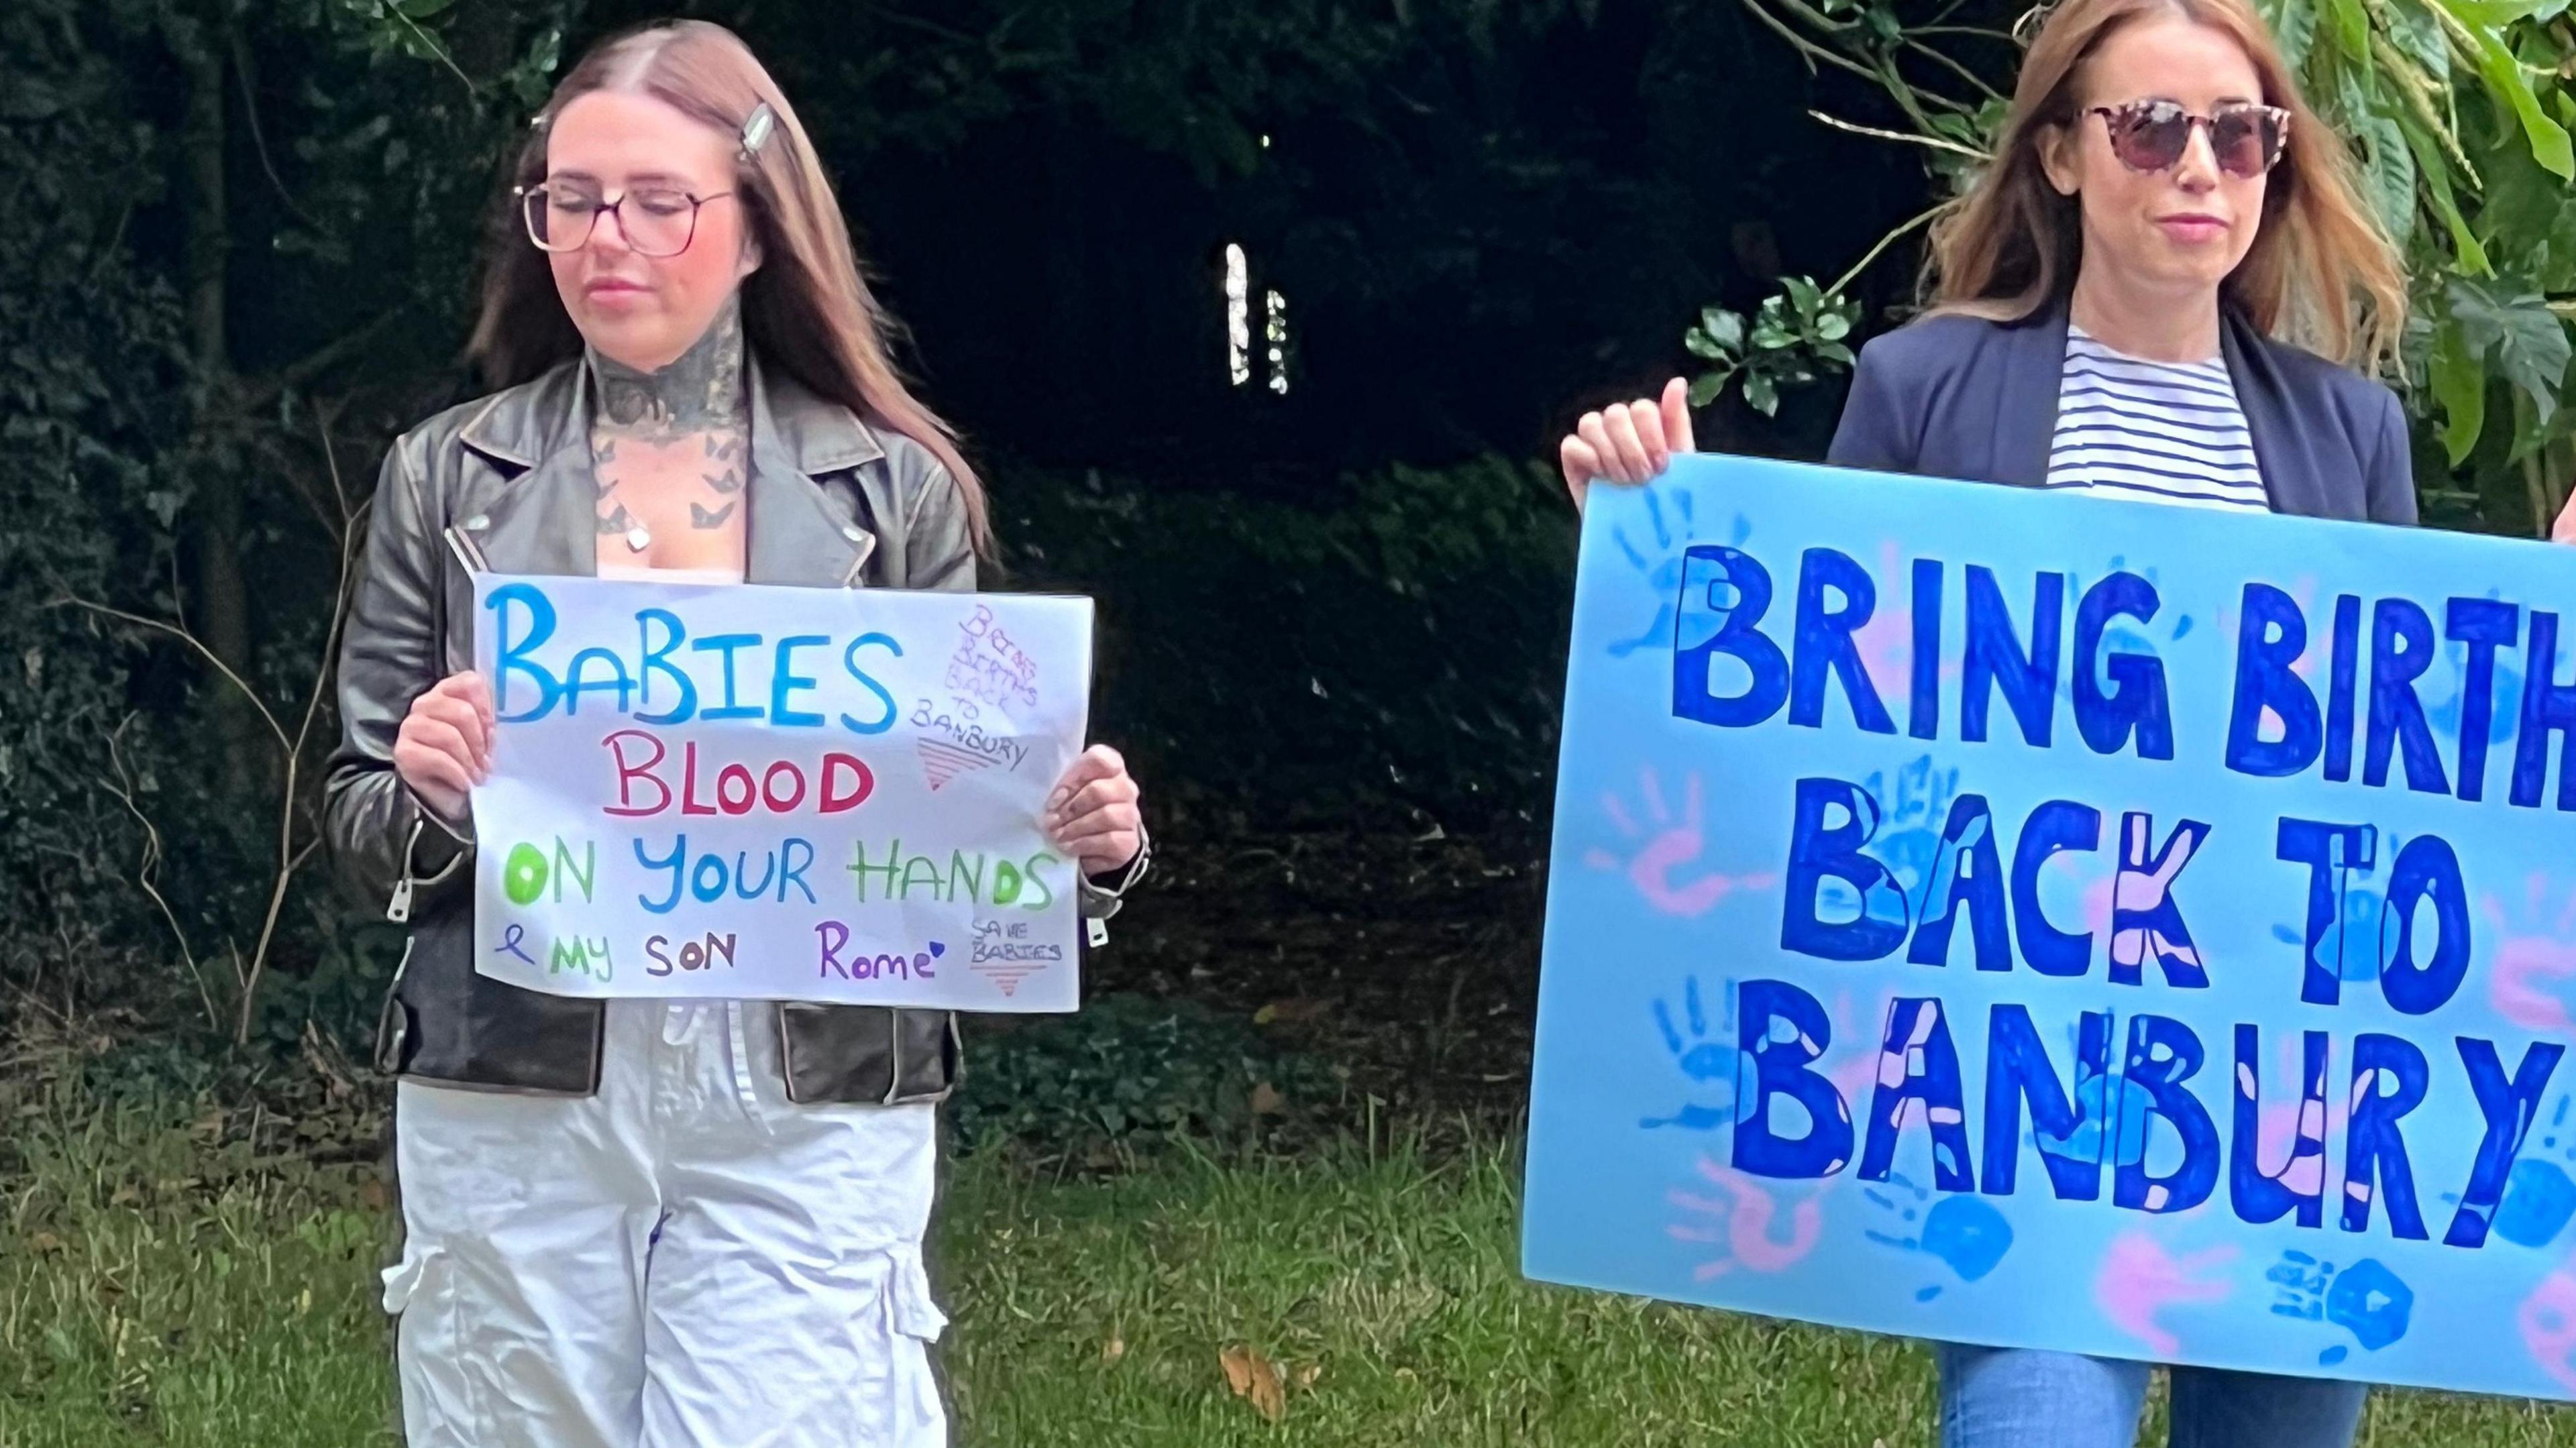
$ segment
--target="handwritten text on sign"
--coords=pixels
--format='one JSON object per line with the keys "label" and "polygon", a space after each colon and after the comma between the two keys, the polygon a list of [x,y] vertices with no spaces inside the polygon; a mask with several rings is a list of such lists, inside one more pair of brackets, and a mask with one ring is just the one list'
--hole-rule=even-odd
{"label": "handwritten text on sign", "polygon": [[1047,843],[1038,822],[1046,793],[1081,748],[1088,708],[1091,606],[1086,599],[684,584],[484,575],[477,584],[477,662],[493,688],[499,725],[492,778],[475,790],[478,962],[484,974],[540,990],[571,995],[743,997],[1011,1011],[1071,1010],[1076,1003],[1076,866]]}
{"label": "handwritten text on sign", "polygon": [[2576,1017],[2576,643],[2576,549],[1701,457],[1652,490],[1595,489],[1577,589],[1534,1087],[1524,1261],[1540,1277],[1913,1336],[2533,1395],[2576,1398],[2576,1070],[2561,1069]]}

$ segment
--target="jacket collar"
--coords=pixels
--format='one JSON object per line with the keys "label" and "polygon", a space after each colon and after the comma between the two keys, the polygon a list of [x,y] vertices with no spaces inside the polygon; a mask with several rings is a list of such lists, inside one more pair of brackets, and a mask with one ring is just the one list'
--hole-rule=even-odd
{"label": "jacket collar", "polygon": [[[746,495],[747,582],[833,586],[852,584],[877,545],[876,535],[816,480],[885,457],[882,443],[849,410],[818,397],[784,372],[771,374],[755,351],[745,358],[750,424],[750,477]],[[462,429],[461,443],[491,462],[505,481],[483,509],[463,522],[488,566],[497,572],[542,575],[595,575],[597,488],[589,442],[590,380],[587,366],[574,357],[527,384],[499,393]]]}

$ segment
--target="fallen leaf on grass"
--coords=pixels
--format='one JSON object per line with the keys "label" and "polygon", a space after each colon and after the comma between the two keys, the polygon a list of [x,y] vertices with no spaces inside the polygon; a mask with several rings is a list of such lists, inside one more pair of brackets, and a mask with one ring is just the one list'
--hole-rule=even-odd
{"label": "fallen leaf on grass", "polygon": [[1285,1108],[1285,1097],[1270,1083],[1265,1081],[1257,1084],[1250,1094],[1249,1109],[1256,1117],[1280,1114]]}
{"label": "fallen leaf on grass", "polygon": [[1296,1377],[1297,1385],[1302,1389],[1310,1389],[1318,1379],[1322,1371],[1322,1364],[1310,1364],[1299,1371]]}
{"label": "fallen leaf on grass", "polygon": [[1266,1420],[1275,1423],[1283,1418],[1285,1409],[1284,1390],[1276,1367],[1263,1356],[1242,1345],[1233,1345],[1220,1350],[1220,1361],[1235,1396],[1247,1398]]}
{"label": "fallen leaf on grass", "polygon": [[1126,1345],[1121,1337],[1114,1334],[1103,1343],[1101,1355],[1104,1364],[1114,1363],[1122,1359],[1126,1351]]}

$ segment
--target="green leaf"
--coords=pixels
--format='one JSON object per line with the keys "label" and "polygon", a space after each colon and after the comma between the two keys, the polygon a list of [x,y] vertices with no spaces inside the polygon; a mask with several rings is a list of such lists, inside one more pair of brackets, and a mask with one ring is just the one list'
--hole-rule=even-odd
{"label": "green leaf", "polygon": [[2492,355],[2496,374],[2530,398],[2541,423],[2546,424],[2557,406],[2572,353],[2566,327],[2538,291],[2454,277],[2446,291],[2447,306],[2468,352],[2484,361]]}
{"label": "green leaf", "polygon": [[1711,372],[1700,375],[1690,383],[1688,391],[1689,404],[1693,409],[1705,408],[1715,401],[1724,389],[1729,374],[1725,372]]}
{"label": "green leaf", "polygon": [[2415,151],[2421,181],[2428,199],[2449,230],[2459,269],[2473,275],[2492,275],[2493,269],[2484,249],[2460,211],[2450,183],[2447,159],[2433,142],[2410,126],[2403,128],[2409,147]]}
{"label": "green leaf", "polygon": [[1758,411],[1767,417],[1776,415],[1779,399],[1775,383],[1768,374],[1756,371],[1748,373],[1744,378],[1743,389],[1747,401]]}
{"label": "green leaf", "polygon": [[1745,338],[1745,319],[1739,314],[1712,306],[1701,313],[1701,328],[1721,349],[1730,354],[1742,351]]}
{"label": "green leaf", "polygon": [[396,8],[406,17],[414,21],[423,20],[438,14],[451,6],[455,0],[396,0]]}
{"label": "green leaf", "polygon": [[2383,10],[2389,40],[2437,81],[2449,77],[2451,53],[2448,38],[2439,18],[2430,8],[2431,0],[2390,0]]}
{"label": "green leaf", "polygon": [[1711,360],[1721,359],[1727,355],[1725,350],[1701,328],[1694,327],[1687,331],[1683,340],[1685,348],[1692,355]]}
{"label": "green leaf", "polygon": [[2444,411],[2442,435],[2450,467],[2461,467],[2473,450],[2483,430],[2485,395],[2485,372],[2478,355],[2466,348],[2459,324],[2445,321],[2436,332],[2435,345],[2428,361],[2428,379],[2433,395]]}
{"label": "green leaf", "polygon": [[1822,304],[1822,293],[1818,285],[1810,278],[1802,276],[1793,276],[1783,279],[1783,286],[1801,318],[1812,316]]}
{"label": "green leaf", "polygon": [[1817,349],[1817,355],[1845,367],[1855,365],[1856,357],[1848,346],[1840,342],[1828,342]]}
{"label": "green leaf", "polygon": [[1851,317],[1838,310],[1829,310],[1819,318],[1815,330],[1816,336],[1824,342],[1835,343],[1848,336],[1853,325]]}
{"label": "green leaf", "polygon": [[[2522,125],[2534,158],[2546,169],[2563,179],[2576,179],[2576,143],[2572,143],[2568,130],[2546,113],[2519,62],[2493,29],[2476,29],[2478,72],[2499,105],[2513,112]],[[2456,16],[2465,0],[2436,0],[2448,5]]]}
{"label": "green leaf", "polygon": [[2369,38],[2370,30],[2369,19],[2361,0],[2328,0],[2337,43],[2345,59],[2366,74],[2370,68]]}
{"label": "green leaf", "polygon": [[2282,52],[2285,63],[2294,75],[2304,73],[2312,45],[2317,17],[2315,0],[2265,0],[2262,8]]}
{"label": "green leaf", "polygon": [[2501,30],[2515,22],[2542,14],[2545,8],[2540,0],[2447,0],[2446,7],[2451,14],[2473,30]]}
{"label": "green leaf", "polygon": [[2345,128],[2360,139],[2363,151],[2365,190],[2389,238],[2403,250],[2413,235],[2417,213],[2418,187],[2417,167],[2402,122],[2356,101],[2358,86],[2347,83]]}

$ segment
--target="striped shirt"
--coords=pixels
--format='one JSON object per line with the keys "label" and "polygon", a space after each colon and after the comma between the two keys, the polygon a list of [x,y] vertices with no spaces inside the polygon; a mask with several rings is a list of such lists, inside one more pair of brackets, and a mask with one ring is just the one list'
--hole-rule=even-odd
{"label": "striped shirt", "polygon": [[2247,424],[2223,357],[2189,364],[2149,361],[2117,352],[2070,325],[2046,487],[2081,488],[2134,499],[2220,507],[2269,508]]}

